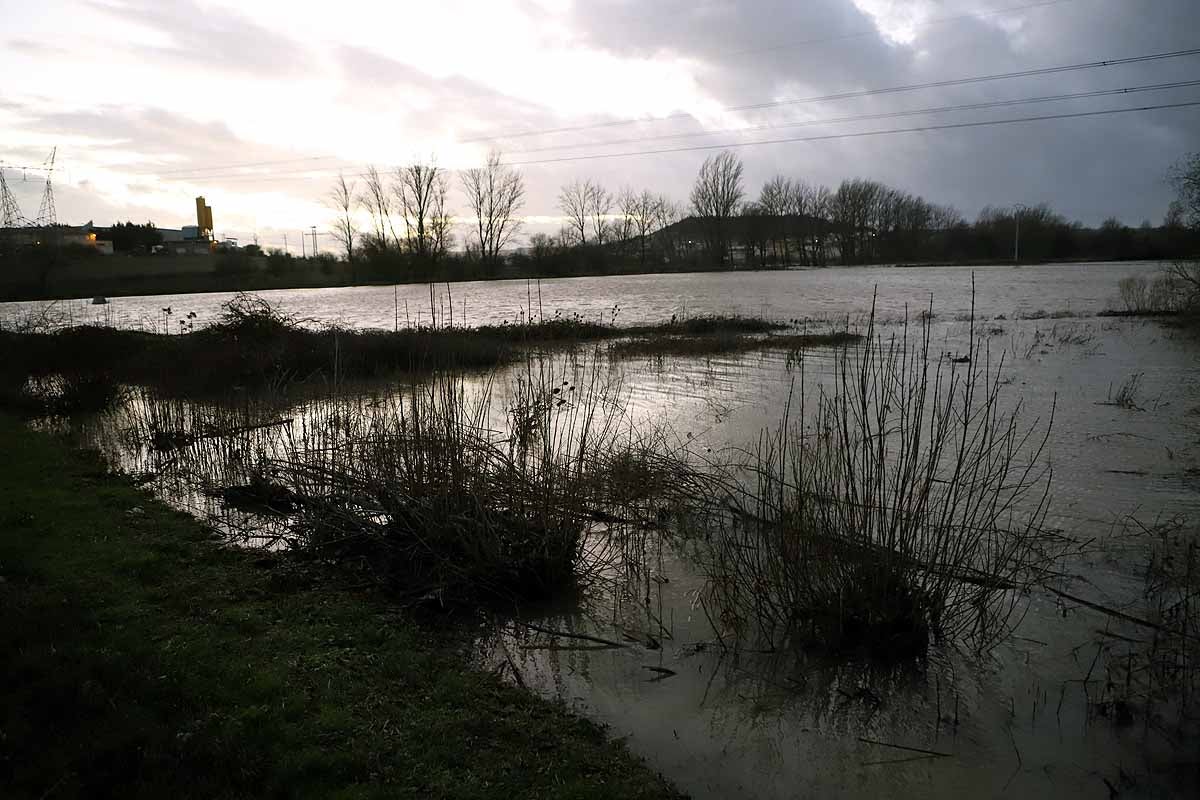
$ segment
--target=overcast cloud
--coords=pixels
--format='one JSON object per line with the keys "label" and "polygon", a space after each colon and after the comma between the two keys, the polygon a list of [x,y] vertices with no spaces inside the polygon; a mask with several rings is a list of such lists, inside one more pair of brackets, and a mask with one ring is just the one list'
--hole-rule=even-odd
{"label": "overcast cloud", "polygon": [[[502,0],[380,4],[350,0],[311,9],[280,1],[162,0],[33,3],[0,0],[0,162],[35,166],[57,145],[61,168],[55,177],[60,220],[72,222],[152,218],[161,225],[187,224],[198,193],[214,206],[218,233],[277,246],[288,231],[326,224],[330,175],[432,155],[450,169],[476,164],[491,145],[520,163],[637,151],[1200,101],[1200,87],[854,122],[795,125],[838,117],[1200,80],[1200,56],[934,89],[734,111],[731,107],[1196,48],[1200,9],[1196,0],[678,0]],[[1112,215],[1130,224],[1160,220],[1172,195],[1163,174],[1183,153],[1200,149],[1200,106],[1009,125],[741,147],[751,194],[775,172],[831,184],[856,176],[873,178],[959,208],[970,219],[985,205],[1047,202],[1069,217],[1093,225]],[[557,187],[577,176],[663,192],[683,201],[706,151],[527,164],[529,231],[557,229]],[[5,172],[25,212],[35,213],[41,187],[34,173]]]}

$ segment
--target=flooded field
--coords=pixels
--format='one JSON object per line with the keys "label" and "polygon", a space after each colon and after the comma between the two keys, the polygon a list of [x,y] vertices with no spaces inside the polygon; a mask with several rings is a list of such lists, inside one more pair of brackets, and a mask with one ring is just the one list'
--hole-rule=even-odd
{"label": "flooded field", "polygon": [[[605,559],[581,597],[522,607],[520,614],[482,617],[473,655],[481,666],[602,722],[684,790],[698,797],[1141,797],[1188,796],[1198,788],[1194,698],[1172,696],[1141,661],[1163,633],[1147,598],[1148,565],[1156,545],[1193,531],[1200,517],[1200,341],[1158,321],[1099,315],[1118,306],[1117,281],[1130,274],[1153,274],[1154,264],[1084,264],[1035,267],[859,269],[596,278],[553,281],[267,292],[263,296],[303,319],[367,328],[423,323],[495,324],[562,315],[626,325],[714,313],[739,313],[864,331],[874,304],[878,336],[911,353],[926,330],[933,365],[947,375],[962,374],[969,358],[996,377],[997,407],[1033,431],[1049,431],[1044,446],[1020,449],[1048,469],[1049,501],[1039,527],[1051,532],[1064,553],[1042,586],[1016,597],[1015,629],[998,646],[981,654],[956,642],[931,642],[926,658],[878,661],[729,645],[727,626],[711,606],[705,536],[688,536],[688,522],[644,527],[630,537],[613,518],[591,526],[581,546],[586,558]],[[840,348],[714,355],[618,357],[606,346],[533,353],[512,369],[464,376],[461,391],[480,403],[475,418],[501,442],[513,441],[515,413],[533,397],[520,380],[536,373],[559,396],[601,392],[614,437],[641,430],[700,461],[755,450],[786,415],[810,423],[797,399],[837,390]],[[257,546],[286,547],[292,534],[288,513],[267,514],[222,489],[245,483],[252,452],[278,455],[306,435],[351,428],[345,418],[402,401],[413,386],[372,383],[319,388],[268,401],[248,396],[206,404],[164,399],[137,391],[119,411],[64,423],[171,501],[209,519],[227,535]],[[112,299],[108,306],[68,305],[74,318],[161,330],[215,319],[225,295]],[[538,412],[556,420],[585,404],[572,400]],[[156,431],[193,430],[187,442],[155,441]],[[574,417],[557,433],[569,448],[581,428]],[[617,559],[601,541],[622,535]],[[1,313],[25,313],[30,307],[11,305]]]}

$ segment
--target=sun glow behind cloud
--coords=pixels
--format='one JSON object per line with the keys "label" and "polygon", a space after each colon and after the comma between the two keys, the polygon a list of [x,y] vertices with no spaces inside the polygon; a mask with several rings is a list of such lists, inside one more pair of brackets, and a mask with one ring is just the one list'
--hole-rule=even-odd
{"label": "sun glow behind cloud", "polygon": [[[235,140],[287,153],[328,155],[349,164],[390,163],[436,154],[442,165],[455,168],[477,163],[490,143],[461,144],[456,140],[517,129],[520,113],[498,118],[496,105],[509,96],[513,108],[540,109],[542,119],[558,124],[612,117],[658,117],[683,111],[705,120],[720,120],[720,105],[699,89],[689,62],[618,55],[583,44],[570,30],[565,0],[524,2],[365,3],[350,1],[297,14],[294,4],[271,1],[245,4],[217,0],[145,6],[107,1],[40,11],[32,31],[38,41],[51,41],[54,29],[73,37],[73,51],[53,60],[34,50],[0,57],[5,72],[37,70],[39,86],[21,99],[48,115],[72,115],[98,108],[128,108],[132,92],[139,105],[193,121],[199,127],[221,123]],[[133,200],[162,208],[172,220],[187,212],[189,194],[215,190],[202,174],[230,175],[226,165],[247,160],[245,152],[205,147],[206,142],[181,140],[140,150],[137,138],[64,137],[31,127],[18,139],[0,130],[0,143],[7,147],[51,140],[61,143],[74,179],[118,205]],[[326,213],[303,174],[282,176],[275,169],[257,173],[277,179],[254,196],[253,171],[239,173],[222,188],[232,208],[302,195],[307,217]],[[431,87],[375,84],[386,76],[347,73],[336,57],[340,48],[353,48],[430,80]],[[236,37],[237,25],[257,32],[262,70],[240,70],[222,50],[222,37]],[[436,82],[466,82],[490,97],[486,108],[467,93],[448,105]],[[196,166],[195,180],[167,175],[150,191],[155,169],[171,171],[181,164]],[[296,212],[294,202],[257,211],[258,220]],[[116,26],[127,32],[119,49],[102,32]],[[88,74],[87,92],[80,91],[79,74]],[[198,163],[192,153],[206,153]]]}

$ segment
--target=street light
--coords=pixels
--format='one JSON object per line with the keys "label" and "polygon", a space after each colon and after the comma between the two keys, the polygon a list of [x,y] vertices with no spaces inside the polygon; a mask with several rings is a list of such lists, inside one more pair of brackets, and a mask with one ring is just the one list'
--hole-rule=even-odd
{"label": "street light", "polygon": [[1028,207],[1019,203],[1014,205],[1015,234],[1014,245],[1014,263],[1019,263],[1020,222],[1022,212],[1028,211]]}

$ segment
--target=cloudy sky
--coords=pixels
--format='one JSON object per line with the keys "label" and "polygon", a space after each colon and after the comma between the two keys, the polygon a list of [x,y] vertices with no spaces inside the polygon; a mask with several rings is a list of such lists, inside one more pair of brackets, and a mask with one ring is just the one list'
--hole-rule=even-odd
{"label": "cloudy sky", "polygon": [[[1162,175],[1183,153],[1200,149],[1200,106],[987,126],[856,136],[847,134],[1200,101],[1200,85],[973,109],[961,106],[1200,81],[1200,55],[892,92],[862,92],[1200,48],[1200,2],[1185,0],[504,0],[377,3],[353,0],[311,6],[278,0],[94,0],[87,2],[0,0],[0,162],[26,216],[36,214],[43,176],[33,169],[57,146],[55,189],[60,222],[151,220],[165,227],[191,223],[197,193],[212,204],[218,234],[280,246],[286,230],[295,249],[300,230],[328,226],[331,176],[432,157],[449,169],[474,165],[494,146],[526,174],[528,231],[558,230],[557,188],[578,176],[612,187],[650,188],[683,201],[708,146],[738,145],[752,195],[776,172],[832,185],[845,178],[870,177],[956,207],[972,219],[984,205],[1048,202],[1071,218],[1092,225],[1113,214],[1131,225],[1161,219],[1172,194]],[[465,205],[456,191],[451,205],[462,214]]]}

